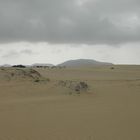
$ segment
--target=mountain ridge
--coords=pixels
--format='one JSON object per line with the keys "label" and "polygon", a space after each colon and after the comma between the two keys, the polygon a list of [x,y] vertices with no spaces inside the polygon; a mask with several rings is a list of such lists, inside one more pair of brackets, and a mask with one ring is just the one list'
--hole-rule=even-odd
{"label": "mountain ridge", "polygon": [[95,66],[110,65],[114,65],[112,63],[104,62],[97,61],[92,59],[75,59],[73,60],[69,60],[59,64],[56,66],[60,66],[73,67],[78,67],[91,66]]}

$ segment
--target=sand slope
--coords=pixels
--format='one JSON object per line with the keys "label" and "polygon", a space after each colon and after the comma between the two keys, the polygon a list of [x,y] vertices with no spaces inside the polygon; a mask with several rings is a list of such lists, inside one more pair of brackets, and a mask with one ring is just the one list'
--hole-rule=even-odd
{"label": "sand slope", "polygon": [[[50,82],[33,82],[28,80],[20,81],[13,80],[9,81],[0,79],[0,140],[139,140],[140,138],[140,109],[139,111],[140,103],[140,66],[115,66],[113,70],[106,66],[104,67],[73,69],[36,69],[40,74],[46,78],[50,78]],[[84,81],[89,84],[89,90],[85,92],[81,92],[80,94],[75,94],[69,95],[69,89],[64,87],[58,86],[57,84],[59,80]]]}

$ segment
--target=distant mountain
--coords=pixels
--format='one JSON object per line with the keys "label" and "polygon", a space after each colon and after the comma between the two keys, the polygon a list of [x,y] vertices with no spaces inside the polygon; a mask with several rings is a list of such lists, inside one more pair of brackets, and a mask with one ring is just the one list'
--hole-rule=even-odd
{"label": "distant mountain", "polygon": [[55,65],[52,64],[40,63],[36,63],[31,65],[36,67],[37,66],[47,66],[51,67]]}
{"label": "distant mountain", "polygon": [[78,59],[76,60],[70,60],[60,64],[58,66],[74,67],[82,67],[91,66],[95,66],[110,65],[114,65],[111,63],[103,62],[95,61],[97,60],[87,59]]}

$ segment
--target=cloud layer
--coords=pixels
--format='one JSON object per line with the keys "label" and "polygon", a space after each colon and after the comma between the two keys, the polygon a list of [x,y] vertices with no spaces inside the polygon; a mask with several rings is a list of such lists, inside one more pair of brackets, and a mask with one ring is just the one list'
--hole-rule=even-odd
{"label": "cloud layer", "polygon": [[10,43],[10,47],[9,44],[1,44],[0,47],[0,52],[1,50],[0,57],[0,64],[23,64],[44,63],[51,63],[56,64],[72,59],[78,59],[82,58],[89,59],[94,59],[99,61],[103,61],[110,62],[117,64],[140,64],[140,49],[139,44],[134,43],[132,44],[126,44],[121,45],[118,47],[114,47],[107,45],[86,45],[76,44],[76,46],[71,44],[57,45],[45,43],[25,43],[21,42],[23,43]]}
{"label": "cloud layer", "polygon": [[[140,0],[78,0],[0,0],[0,43],[17,42],[23,41],[34,42],[46,42],[58,44],[117,44],[135,42],[139,42],[140,38]],[[31,53],[26,50],[25,53]]]}

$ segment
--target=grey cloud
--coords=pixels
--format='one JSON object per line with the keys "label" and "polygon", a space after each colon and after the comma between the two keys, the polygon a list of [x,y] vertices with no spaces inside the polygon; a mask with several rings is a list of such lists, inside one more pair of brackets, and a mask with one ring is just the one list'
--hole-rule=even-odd
{"label": "grey cloud", "polygon": [[20,50],[22,51],[17,51],[13,49],[13,50],[6,51],[6,53],[1,57],[5,58],[9,58],[7,59],[12,58],[20,57],[22,55],[30,55],[34,54],[32,50],[26,49]]}
{"label": "grey cloud", "polygon": [[[0,0],[0,43],[11,42],[25,41],[34,42],[39,42],[43,41],[51,43],[75,43],[82,44],[80,43],[91,44],[114,44],[132,42],[138,42],[140,38],[140,4],[139,0],[92,0],[56,0],[4,0]],[[130,23],[131,25],[127,23],[132,16],[132,19],[134,15],[135,17],[134,22]]]}
{"label": "grey cloud", "polygon": [[22,54],[29,54],[27,55],[33,54],[33,51],[28,49],[25,49],[19,52]]}
{"label": "grey cloud", "polygon": [[11,50],[9,51],[1,57],[4,58],[8,59],[6,58],[10,59],[8,58],[14,58],[19,57],[19,53],[18,52],[14,50]]}

